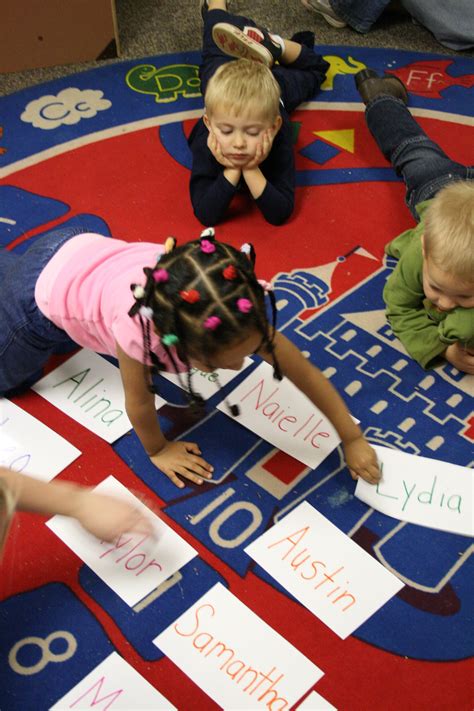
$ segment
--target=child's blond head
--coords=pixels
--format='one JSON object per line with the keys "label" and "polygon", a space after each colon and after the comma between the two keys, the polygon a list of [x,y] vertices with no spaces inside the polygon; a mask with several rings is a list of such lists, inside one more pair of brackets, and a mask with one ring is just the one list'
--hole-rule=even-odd
{"label": "child's blond head", "polygon": [[433,200],[426,213],[424,237],[423,241],[425,257],[430,259],[439,268],[451,274],[466,283],[474,283],[474,181],[455,181],[440,191]]}
{"label": "child's blond head", "polygon": [[273,122],[279,114],[280,96],[280,88],[270,69],[264,65],[254,61],[242,59],[222,64],[211,78],[208,83],[205,95],[205,104],[206,112],[210,117],[217,109],[226,111],[235,116],[250,114],[261,119]]}

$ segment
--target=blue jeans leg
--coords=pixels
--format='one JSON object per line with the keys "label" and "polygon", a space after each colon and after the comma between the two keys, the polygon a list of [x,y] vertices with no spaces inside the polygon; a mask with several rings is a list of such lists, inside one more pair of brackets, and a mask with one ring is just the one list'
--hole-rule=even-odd
{"label": "blue jeans leg", "polygon": [[351,27],[361,33],[367,33],[391,1],[389,0],[330,0],[330,4],[335,13]]}
{"label": "blue jeans leg", "polygon": [[389,95],[380,95],[367,105],[366,120],[370,131],[384,155],[392,164],[398,175],[402,176],[406,186],[406,202],[415,219],[419,219],[416,210],[416,204],[433,197],[443,187],[454,180],[461,179],[466,180],[474,178],[474,170],[450,159],[439,146],[426,135],[403,102]]}
{"label": "blue jeans leg", "polygon": [[29,385],[40,375],[39,371],[59,346],[75,345],[67,334],[47,319],[37,307],[34,295],[37,280],[42,270],[57,251],[67,240],[85,230],[75,228],[67,228],[54,230],[44,235],[22,254],[17,254],[1,249],[0,254],[0,395],[4,396],[20,386]]}

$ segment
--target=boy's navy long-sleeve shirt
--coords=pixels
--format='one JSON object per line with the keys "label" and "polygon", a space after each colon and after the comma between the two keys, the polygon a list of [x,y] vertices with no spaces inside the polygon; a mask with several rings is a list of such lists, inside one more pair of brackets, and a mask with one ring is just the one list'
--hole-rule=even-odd
{"label": "boy's navy long-sleeve shirt", "polygon": [[[201,118],[194,127],[188,141],[193,157],[190,185],[191,200],[196,217],[205,226],[213,226],[222,221],[235,194],[242,188],[247,189],[243,178],[237,186],[232,185],[224,176],[224,167],[215,159],[207,145],[208,130]],[[282,109],[282,125],[274,140],[268,157],[261,163],[260,168],[267,181],[264,191],[255,202],[266,220],[273,225],[281,225],[288,219],[294,209],[295,175],[295,164],[293,144],[293,136],[288,114]]]}

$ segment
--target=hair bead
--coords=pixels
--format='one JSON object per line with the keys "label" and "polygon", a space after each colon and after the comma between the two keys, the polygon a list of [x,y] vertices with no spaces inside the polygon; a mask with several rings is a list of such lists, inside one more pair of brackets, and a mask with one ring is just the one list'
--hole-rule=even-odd
{"label": "hair bead", "polygon": [[207,254],[210,254],[215,252],[216,248],[215,244],[207,239],[201,239],[200,244],[201,251]]}
{"label": "hair bead", "polygon": [[174,249],[177,243],[177,242],[176,238],[170,236],[166,238],[164,245],[164,253],[167,254],[171,253]]}
{"label": "hair bead", "polygon": [[229,264],[223,271],[223,275],[226,280],[234,280],[237,278],[238,274],[237,270],[233,264]]}
{"label": "hair bead", "polygon": [[179,339],[177,335],[172,333],[167,333],[169,334],[165,334],[161,337],[161,341],[164,345],[169,347],[174,345],[179,342]]}
{"label": "hair bead", "polygon": [[134,285],[132,290],[134,298],[138,300],[143,299],[145,296],[145,290],[143,286],[139,285]]}
{"label": "hair bead", "polygon": [[239,298],[236,303],[237,303],[237,309],[241,312],[245,314],[249,313],[253,308],[253,304],[249,299],[245,298]]}
{"label": "hair bead", "polygon": [[139,310],[139,314],[144,318],[148,320],[152,320],[153,318],[154,313],[152,308],[148,306],[141,306]]}
{"label": "hair bead", "polygon": [[180,291],[180,297],[185,301],[188,303],[193,304],[199,301],[200,299],[200,294],[196,289],[192,289],[190,290],[184,290]]}
{"label": "hair bead", "polygon": [[208,329],[209,330],[216,330],[219,325],[220,325],[222,321],[221,320],[218,316],[210,316],[205,320],[203,324],[204,328]]}
{"label": "hair bead", "polygon": [[269,293],[269,292],[273,291],[273,285],[269,282],[263,279],[256,279],[259,284],[263,289],[265,293]]}
{"label": "hair bead", "polygon": [[200,237],[201,239],[205,239],[214,240],[215,236],[215,231],[213,227],[210,227],[206,228],[201,232]]}
{"label": "hair bead", "polygon": [[163,283],[168,281],[169,279],[169,274],[167,270],[162,268],[153,271],[152,276],[153,274],[153,278],[156,283]]}

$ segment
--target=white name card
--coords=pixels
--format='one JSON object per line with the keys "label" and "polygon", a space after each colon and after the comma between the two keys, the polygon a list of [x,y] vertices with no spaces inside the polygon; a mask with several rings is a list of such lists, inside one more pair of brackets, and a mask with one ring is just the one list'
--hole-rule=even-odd
{"label": "white name card", "polygon": [[37,419],[10,401],[4,398],[0,398],[0,465],[18,472],[24,472],[29,475],[48,482],[64,469],[81,454],[79,450]]}
{"label": "white name card", "polygon": [[374,487],[359,478],[354,495],[377,510],[397,519],[437,529],[469,536],[474,536],[473,498],[474,488],[474,471],[469,468],[406,453],[379,446],[374,446],[382,469],[382,481]]}
{"label": "white name card", "polygon": [[143,533],[133,532],[123,534],[112,543],[100,541],[83,529],[75,519],[56,515],[45,524],[108,585],[129,605],[133,606],[189,561],[197,555],[196,551],[170,527],[144,505],[119,482],[114,477],[110,476],[93,489],[98,493],[112,495],[128,501],[138,508],[143,510],[153,522],[155,537]]}
{"label": "white name card", "polygon": [[[273,368],[264,361],[227,397],[231,404],[237,404],[240,410],[240,415],[234,419],[276,447],[314,469],[341,443],[339,436],[329,420],[294,384],[285,377],[281,382],[273,378]],[[227,406],[221,402],[216,408],[229,415]]]}
{"label": "white name card", "polygon": [[302,703],[297,706],[297,711],[303,710],[306,711],[337,711],[336,707],[335,707],[325,699],[321,695],[315,691],[312,691],[304,700]]}
{"label": "white name card", "polygon": [[117,653],[113,652],[71,690],[50,708],[50,711],[64,711],[72,709],[89,709],[97,707],[101,711],[111,708],[115,711],[139,711],[143,710],[164,711],[173,711],[177,710],[170,702]]}
{"label": "white name card", "polygon": [[[93,351],[83,349],[36,383],[32,389],[72,418],[108,442],[111,443],[129,431],[132,427],[125,410],[125,398],[119,369]],[[156,408],[161,407],[166,401],[156,396]]]}
{"label": "white name card", "polygon": [[323,674],[321,670],[256,615],[221,584],[217,584],[156,638],[154,642],[165,654],[220,706],[228,711],[240,709],[288,709],[312,687]]}
{"label": "white name card", "polygon": [[[237,371],[228,369],[218,369],[212,372],[205,372],[195,368],[191,368],[193,390],[198,393],[206,400],[215,395],[218,390],[217,380],[221,387],[223,387],[236,377],[253,363],[252,359],[247,357],[241,370]],[[183,384],[187,390],[187,372],[181,373],[180,376],[174,373],[163,371],[159,375],[181,388]]]}
{"label": "white name card", "polygon": [[343,639],[349,635],[403,587],[403,583],[354,542],[306,501],[296,508],[246,548],[246,552],[307,608]]}

